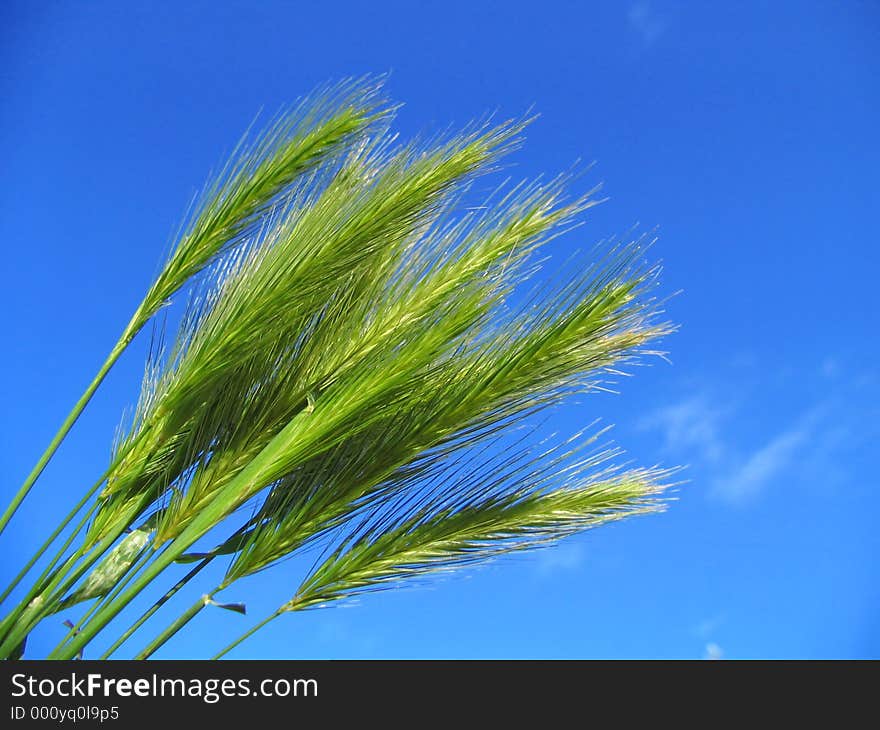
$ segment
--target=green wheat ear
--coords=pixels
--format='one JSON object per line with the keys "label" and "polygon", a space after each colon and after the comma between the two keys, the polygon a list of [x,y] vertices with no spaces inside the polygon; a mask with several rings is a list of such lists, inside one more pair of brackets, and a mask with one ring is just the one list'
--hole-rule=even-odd
{"label": "green wheat ear", "polygon": [[189,223],[185,228],[172,254],[150,289],[136,315],[136,322],[142,325],[191,277],[201,271],[222,252],[238,242],[263,221],[262,217],[291,192],[290,186],[300,178],[355,141],[369,126],[390,114],[379,94],[381,82],[369,79],[339,84],[305,99],[291,111],[281,115],[272,125],[251,143],[244,137],[231,159],[205,190]]}
{"label": "green wheat ear", "polygon": [[278,118],[264,133],[251,142],[244,138],[227,164],[205,189],[171,254],[129,322],[104,364],[65,420],[58,432],[0,519],[0,534],[2,532],[113,365],[134,338],[159,309],[193,277],[202,271],[227,250],[241,242],[255,226],[259,226],[264,216],[293,192],[291,188],[304,175],[355,142],[372,125],[391,113],[381,96],[381,79],[366,78],[342,83],[315,93]]}
{"label": "green wheat ear", "polygon": [[[569,196],[570,177],[487,186],[484,178],[521,144],[529,120],[476,124],[435,138],[401,144],[391,129],[393,114],[376,80],[343,83],[315,95],[238,149],[205,193],[107,365],[73,413],[74,419],[129,339],[185,285],[190,296],[170,345],[152,348],[134,415],[125,421],[107,470],[14,581],[4,598],[50,546],[64,542],[25,596],[0,624],[0,658],[18,655],[29,632],[46,616],[80,607],[84,612],[49,658],[77,657],[138,595],[155,589],[156,601],[109,645],[109,657],[205,568],[221,557],[226,566],[214,590],[204,593],[136,656],[146,659],[208,607],[245,614],[243,595],[214,598],[260,570],[280,570],[284,559],[307,550],[317,556],[310,571],[292,580],[279,609],[228,646],[218,657],[279,615],[310,609],[514,553],[547,547],[562,538],[621,518],[662,510],[670,470],[615,467],[622,452],[607,448],[584,456],[603,432],[534,443],[534,418],[575,397],[608,391],[608,380],[653,354],[656,341],[672,331],[655,296],[660,269],[648,261],[646,240],[596,246],[534,285],[552,240],[576,228],[597,201],[594,193]],[[192,564],[170,588],[156,585],[177,563]]]}

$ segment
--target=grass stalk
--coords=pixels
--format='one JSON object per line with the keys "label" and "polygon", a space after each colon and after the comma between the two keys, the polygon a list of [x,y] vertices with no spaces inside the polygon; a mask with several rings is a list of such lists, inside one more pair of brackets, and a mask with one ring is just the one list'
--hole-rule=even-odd
{"label": "grass stalk", "polygon": [[139,653],[134,658],[138,660],[142,660],[147,659],[193,619],[203,608],[211,603],[213,592],[208,594],[204,594],[164,630]]}
{"label": "grass stalk", "polygon": [[[7,598],[35,564],[55,541],[60,534],[75,517],[86,503],[100,488],[105,478],[105,474],[91,487],[35,553],[7,587],[0,597],[0,604]],[[73,538],[82,528],[83,522],[71,536]],[[71,539],[59,553],[63,554],[72,539]],[[56,556],[49,569],[58,561],[60,556]],[[91,515],[93,510],[89,510],[88,515]]]}
{"label": "grass stalk", "polygon": [[253,488],[252,482],[259,479],[261,472],[271,465],[279,448],[283,446],[288,436],[288,429],[295,429],[298,425],[296,419],[283,430],[203,508],[179,535],[135,581],[131,586],[112,603],[102,609],[82,630],[72,641],[68,647],[60,651],[53,651],[48,658],[68,659],[73,657],[150,583],[217,523],[227,515],[232,507],[240,503],[242,494]]}
{"label": "grass stalk", "polygon": [[0,535],[4,530],[67,435],[111,369],[128,345],[145,322],[138,323],[138,315],[135,315],[88,387],[74,406],[26,479],[7,507],[0,519]]}
{"label": "grass stalk", "polygon": [[99,659],[108,659],[117,650],[150,618],[170,599],[213,560],[213,556],[209,556],[200,562],[173,586],[146,611],[101,655]]}
{"label": "grass stalk", "polygon": [[[79,550],[70,555],[62,566],[53,573],[53,569],[63,556],[74,540],[76,536],[83,528],[97,506],[93,505],[91,509],[86,513],[50,562],[23,598],[12,611],[10,611],[0,624],[0,636],[5,639],[11,626],[15,625],[37,596],[45,592],[52,583],[45,583],[51,574],[53,579],[59,575],[63,576],[75,563],[81,554]],[[0,650],[0,657],[6,656]]]}
{"label": "grass stalk", "polygon": [[[56,612],[58,604],[73,586],[104,554],[126,530],[126,521],[121,521],[120,526],[84,553],[82,546],[76,550],[54,574],[48,584],[44,584],[46,572],[21,602],[16,609],[7,616],[1,627],[9,632],[0,646],[0,658],[6,657],[41,619]],[[130,508],[129,519],[133,519],[146,505],[146,499]],[[68,540],[67,546],[82,528],[93,510],[89,511]],[[33,603],[37,598],[41,598],[39,611],[33,608]],[[32,613],[26,622],[21,620],[28,611]],[[78,561],[84,557],[84,561],[74,569]],[[61,552],[67,549],[66,545]]]}
{"label": "grass stalk", "polygon": [[280,609],[265,618],[245,632],[219,652],[212,657],[213,660],[220,659],[254,634],[267,625],[273,620],[286,612]]}
{"label": "grass stalk", "polygon": [[149,560],[150,550],[144,550],[140,556],[134,561],[120,578],[113,590],[105,596],[97,599],[94,603],[70,628],[68,634],[64,636],[58,646],[65,644],[70,638],[76,634],[84,623],[99,609],[102,604],[113,600],[124,588],[141,567],[140,563],[145,562]]}

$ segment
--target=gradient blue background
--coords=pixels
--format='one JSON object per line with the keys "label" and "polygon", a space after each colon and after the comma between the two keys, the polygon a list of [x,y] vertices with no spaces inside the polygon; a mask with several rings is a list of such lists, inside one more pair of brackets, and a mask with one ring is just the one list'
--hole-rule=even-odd
{"label": "gradient blue background", "polygon": [[[657,362],[621,384],[621,394],[594,396],[558,412],[554,425],[568,433],[602,415],[636,463],[688,464],[687,482],[668,513],[614,525],[566,542],[551,552],[509,560],[425,587],[370,596],[353,606],[285,617],[240,648],[235,657],[880,657],[877,448],[880,396],[877,293],[880,96],[880,6],[871,2],[509,2],[500,3],[6,2],[0,4],[0,238],[3,245],[0,490],[11,496],[103,358],[143,294],[192,195],[261,108],[272,112],[325,80],[390,70],[389,92],[404,104],[396,127],[405,135],[464,123],[490,109],[517,116],[532,105],[541,113],[511,171],[516,177],[559,172],[578,159],[597,162],[581,183],[603,182],[610,200],[553,251],[557,256],[634,226],[659,227],[665,293],[683,289],[667,309],[682,331],[667,341],[673,365]],[[136,397],[146,337],[117,366],[0,545],[4,583],[105,464],[122,408]],[[161,652],[162,657],[204,656],[293,593],[301,563],[292,562],[227,590],[228,600],[247,600],[250,618],[210,610]],[[64,632],[58,616],[32,635],[29,656],[44,654]],[[208,577],[151,625],[161,627],[212,580]],[[126,645],[125,656],[146,642],[143,634]]]}

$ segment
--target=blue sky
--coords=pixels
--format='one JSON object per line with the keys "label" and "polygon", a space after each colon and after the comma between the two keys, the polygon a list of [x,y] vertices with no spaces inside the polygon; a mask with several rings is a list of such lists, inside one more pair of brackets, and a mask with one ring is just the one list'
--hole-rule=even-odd
{"label": "blue sky", "polygon": [[[330,78],[390,71],[389,92],[404,104],[397,125],[402,135],[441,130],[493,110],[512,117],[533,106],[541,115],[510,173],[527,178],[567,170],[575,160],[596,161],[581,181],[587,187],[601,181],[610,199],[553,250],[555,257],[634,227],[658,228],[664,292],[682,291],[667,307],[681,331],[666,342],[672,364],[656,361],[620,384],[620,395],[595,395],[554,414],[557,430],[571,432],[600,416],[636,464],[689,465],[672,507],[663,515],[631,520],[571,539],[550,552],[507,560],[422,587],[369,596],[354,605],[286,617],[252,639],[232,656],[285,658],[388,657],[880,657],[880,587],[876,455],[880,386],[876,277],[880,102],[880,7],[870,2],[695,3],[637,0],[626,3],[336,3],[4,2],[0,11],[0,223],[6,275],[0,293],[5,355],[0,364],[2,494],[12,494],[97,368],[143,294],[191,197],[261,108],[272,112]],[[0,578],[7,580],[84,487],[103,471],[122,408],[135,398],[147,341],[142,337],[120,362],[26,504],[16,527],[3,536]],[[259,617],[290,595],[302,564],[293,561],[227,591]],[[248,621],[226,611],[204,612],[194,630],[167,645],[163,657],[204,656]],[[34,655],[52,646],[65,629],[49,620],[30,640]],[[153,624],[158,628],[176,615],[172,607]]]}

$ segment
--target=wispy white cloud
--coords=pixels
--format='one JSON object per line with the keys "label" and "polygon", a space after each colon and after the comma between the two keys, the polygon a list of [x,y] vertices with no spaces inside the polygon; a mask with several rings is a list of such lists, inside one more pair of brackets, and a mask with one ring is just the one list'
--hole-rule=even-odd
{"label": "wispy white cloud", "polygon": [[819,427],[828,408],[824,405],[817,406],[780,428],[768,438],[750,447],[744,447],[741,440],[732,435],[739,408],[717,406],[707,394],[698,394],[648,413],[638,424],[642,430],[660,433],[666,451],[675,459],[686,458],[689,466],[696,467],[701,483],[708,485],[712,495],[730,502],[743,502],[753,498],[801,464],[814,461],[820,450],[808,448],[810,443],[825,442],[824,433],[819,434]]}
{"label": "wispy white cloud", "polygon": [[793,465],[803,447],[810,439],[813,426],[812,418],[808,417],[778,434],[767,443],[748,455],[731,470],[714,481],[713,492],[732,501],[739,501],[752,497],[761,491]]}
{"label": "wispy white cloud", "polygon": [[720,435],[720,423],[723,416],[723,410],[711,404],[706,396],[698,395],[659,409],[642,418],[638,425],[641,430],[651,430],[658,431],[663,435],[666,451],[680,453],[686,451],[694,453],[703,461],[711,463],[717,462],[723,457],[724,447]]}
{"label": "wispy white cloud", "polygon": [[586,558],[586,551],[584,546],[576,542],[568,541],[554,546],[552,550],[538,550],[535,563],[538,573],[542,575],[574,570],[582,566]]}
{"label": "wispy white cloud", "polygon": [[653,45],[663,34],[667,28],[667,23],[654,9],[649,0],[639,0],[630,6],[628,13],[628,20],[631,27],[646,45]]}
{"label": "wispy white cloud", "polygon": [[700,622],[694,627],[693,632],[696,636],[705,640],[711,637],[724,622],[726,618],[726,614],[717,614],[717,615],[707,618]]}
{"label": "wispy white cloud", "polygon": [[722,647],[716,643],[712,642],[706,644],[703,658],[707,660],[719,660],[723,658],[724,654]]}

